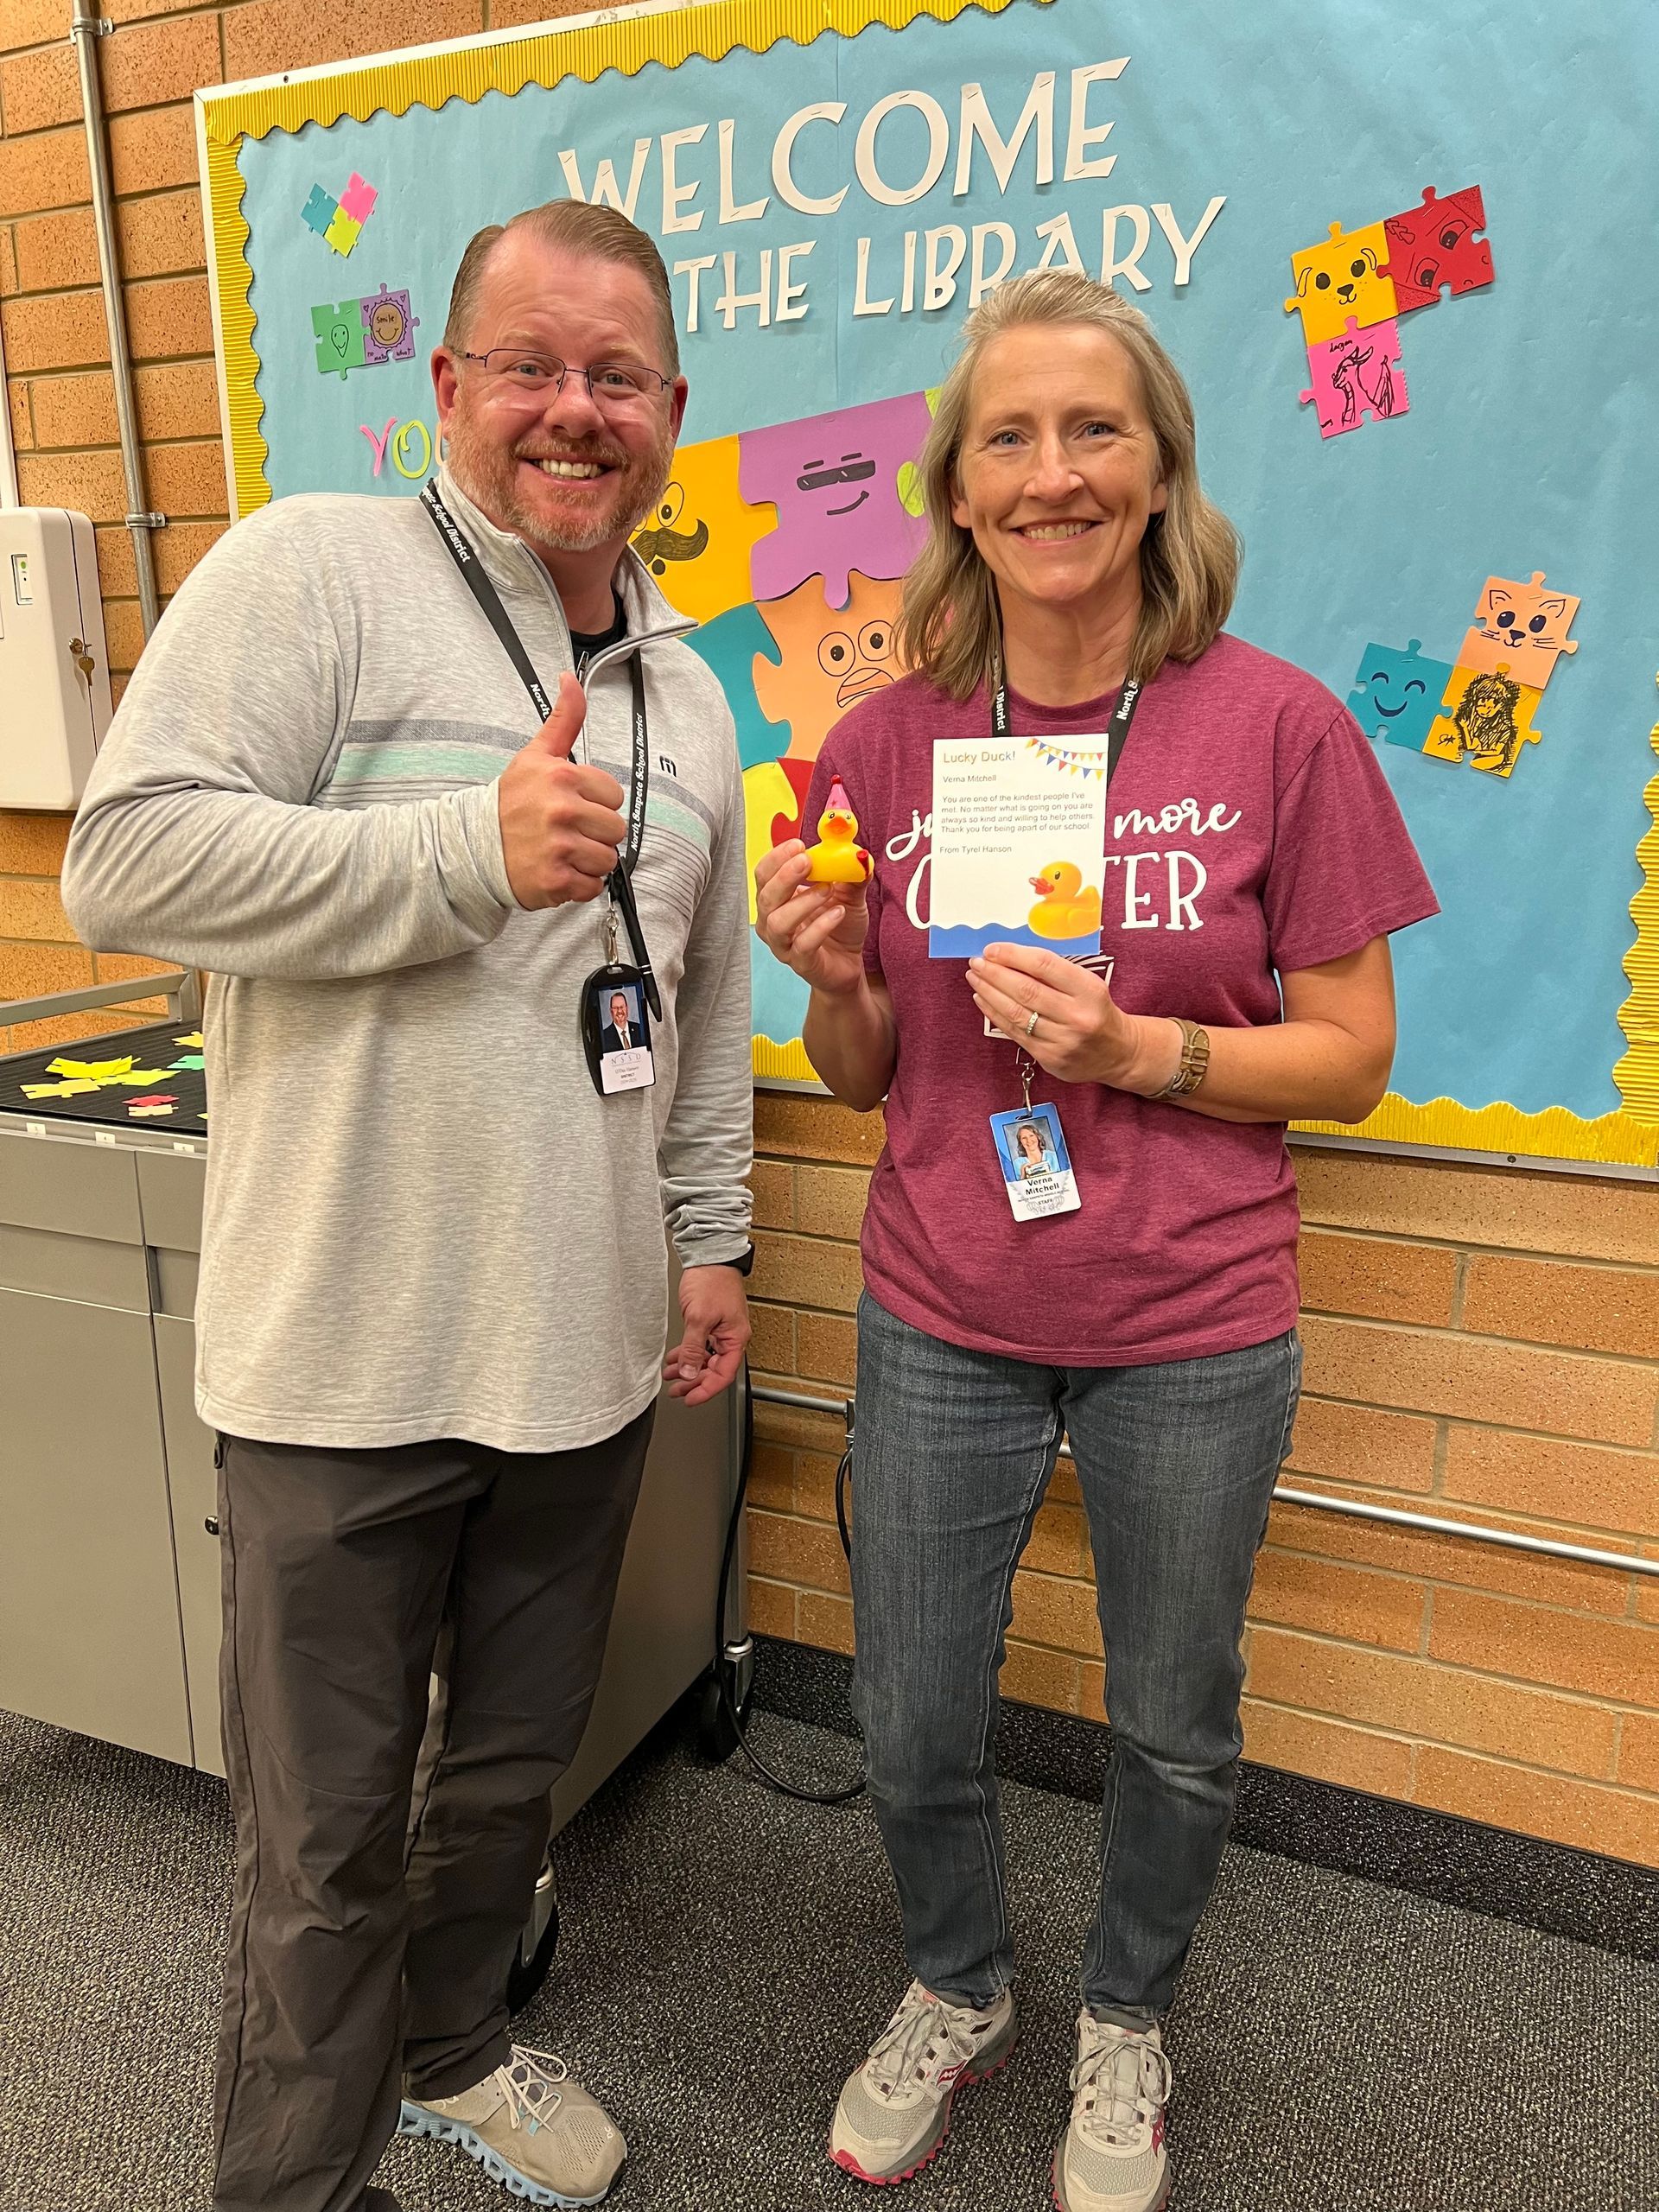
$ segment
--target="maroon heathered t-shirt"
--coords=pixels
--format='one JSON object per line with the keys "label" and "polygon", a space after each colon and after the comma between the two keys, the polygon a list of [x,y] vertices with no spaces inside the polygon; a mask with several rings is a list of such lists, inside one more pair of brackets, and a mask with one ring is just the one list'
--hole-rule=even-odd
{"label": "maroon heathered t-shirt", "polygon": [[[812,825],[839,775],[875,863],[866,963],[886,978],[897,1018],[898,1058],[861,1239],[866,1281],[874,1299],[907,1323],[952,1343],[1027,1360],[1077,1366],[1152,1363],[1249,1347],[1286,1332],[1296,1321],[1298,1206],[1282,1123],[1237,1125],[1037,1071],[1032,1098],[1056,1103],[1076,1175],[1081,1210],[1023,1223],[1013,1217],[988,1116],[1021,1104],[1014,1044],[986,1034],[961,961],[929,959],[927,930],[933,744],[991,734],[987,694],[959,703],[913,677],[853,708],[823,747],[804,817]],[[1212,1027],[1273,1024],[1283,1018],[1274,976],[1333,960],[1439,910],[1387,783],[1354,719],[1320,683],[1291,665],[1224,633],[1195,664],[1167,663],[1143,693],[1108,796],[1103,954],[1113,957],[1113,996],[1127,1012],[1183,1016]],[[1009,695],[1014,734],[1103,734],[1116,694],[1075,707],[1046,708]]]}

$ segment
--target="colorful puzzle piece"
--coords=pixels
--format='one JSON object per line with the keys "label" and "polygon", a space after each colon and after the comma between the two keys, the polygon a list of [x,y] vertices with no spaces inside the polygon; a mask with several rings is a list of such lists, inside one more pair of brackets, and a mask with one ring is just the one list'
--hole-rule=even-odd
{"label": "colorful puzzle piece", "polygon": [[1482,671],[1455,667],[1441,702],[1447,712],[1436,719],[1423,747],[1425,754],[1455,765],[1468,758],[1477,768],[1508,779],[1523,743],[1537,742],[1541,734],[1531,723],[1541,694],[1537,689],[1516,683],[1505,670]]}
{"label": "colorful puzzle piece", "polygon": [[776,821],[791,814],[798,821],[801,803],[780,761],[761,761],[745,770],[742,777],[745,811],[746,860],[748,881],[749,917],[752,926],[757,918],[754,872],[760,860],[778,843],[785,841],[772,835]]}
{"label": "colorful puzzle piece", "polygon": [[899,501],[899,471],[920,451],[931,419],[925,396],[919,392],[740,435],[740,486],[746,501],[775,503],[779,527],[755,543],[752,558],[753,597],[758,601],[785,598],[812,575],[822,576],[824,596],[830,608],[846,606],[853,569],[876,578],[899,578],[919,550],[925,533],[922,524]]}
{"label": "colorful puzzle piece", "polygon": [[329,227],[340,212],[339,204],[319,185],[314,185],[302,213],[303,221],[319,236],[326,238]]}
{"label": "colorful puzzle piece", "polygon": [[746,504],[739,486],[739,439],[733,435],[679,448],[673,460],[674,476],[652,516],[632,539],[633,547],[677,609],[698,620],[707,621],[752,600],[749,568],[754,543],[777,524],[776,508]]}
{"label": "colorful puzzle piece", "polygon": [[753,691],[752,672],[757,655],[767,655],[776,651],[772,636],[753,604],[746,602],[715,616],[686,638],[685,644],[714,671],[733,715],[741,766],[745,769],[776,760],[788,736],[764,717]]}
{"label": "colorful puzzle piece", "polygon": [[366,182],[359,174],[353,172],[346,188],[340,195],[340,206],[359,227],[365,224],[378,200],[378,189]]}
{"label": "colorful puzzle piece", "polygon": [[335,252],[343,257],[349,255],[356,243],[361,229],[361,224],[353,219],[342,207],[338,209],[324,234],[327,242]]}
{"label": "colorful puzzle piece", "polygon": [[1406,651],[1368,643],[1356,675],[1356,689],[1349,694],[1348,704],[1367,734],[1413,751],[1421,752],[1453,671],[1452,665],[1420,655],[1420,641],[1412,638]]}
{"label": "colorful puzzle piece", "polygon": [[1386,274],[1394,285],[1400,314],[1435,304],[1443,284],[1455,295],[1491,285],[1494,274],[1490,246],[1475,234],[1484,228],[1485,218],[1481,188],[1473,185],[1440,200],[1432,187],[1424,189],[1421,206],[1385,220]]}
{"label": "colorful puzzle piece", "polygon": [[821,576],[812,575],[785,597],[760,603],[759,611],[771,633],[779,658],[756,654],[751,677],[761,712],[771,721],[791,728],[785,758],[811,766],[830,730],[853,705],[897,681],[901,672],[894,648],[894,631],[902,594],[899,581],[874,578],[850,570],[845,606],[832,609]]}
{"label": "colorful puzzle piece", "polygon": [[1486,671],[1506,666],[1518,681],[1540,690],[1546,687],[1560,653],[1575,653],[1579,644],[1566,635],[1581,602],[1577,596],[1543,591],[1544,574],[1539,570],[1525,583],[1496,576],[1488,577],[1478,606],[1473,626],[1465,634],[1459,656],[1459,665]]}
{"label": "colorful puzzle piece", "polygon": [[334,306],[314,306],[311,312],[318,371],[322,373],[337,372],[344,378],[350,370],[365,366],[365,337],[361,302],[353,300]]}
{"label": "colorful puzzle piece", "polygon": [[1361,427],[1367,418],[1376,423],[1408,411],[1409,401],[1402,365],[1396,321],[1391,318],[1360,329],[1351,315],[1343,335],[1307,346],[1311,388],[1299,394],[1302,404],[1315,404],[1322,437],[1327,439]]}
{"label": "colorful puzzle piece", "polygon": [[415,355],[414,333],[421,320],[412,315],[410,292],[406,289],[391,293],[383,282],[378,295],[360,301],[363,360],[365,365],[382,365],[391,360],[411,360]]}
{"label": "colorful puzzle piece", "polygon": [[1395,291],[1390,280],[1380,271],[1388,254],[1383,226],[1380,222],[1347,233],[1333,221],[1327,241],[1291,255],[1296,281],[1294,295],[1285,301],[1286,310],[1300,312],[1305,341],[1308,346],[1342,336],[1351,315],[1362,329],[1395,316]]}

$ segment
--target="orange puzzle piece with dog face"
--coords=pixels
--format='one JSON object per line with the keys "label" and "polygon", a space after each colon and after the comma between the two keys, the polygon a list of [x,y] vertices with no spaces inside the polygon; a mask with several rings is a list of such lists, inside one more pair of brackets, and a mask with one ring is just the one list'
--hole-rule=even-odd
{"label": "orange puzzle piece with dog face", "polygon": [[1285,301],[1286,310],[1300,312],[1305,341],[1310,345],[1344,336],[1350,315],[1361,329],[1395,316],[1398,308],[1393,280],[1380,273],[1388,252],[1384,227],[1380,222],[1345,233],[1338,222],[1332,224],[1326,242],[1291,255],[1296,282],[1295,296]]}
{"label": "orange puzzle piece with dog face", "polygon": [[1459,666],[1491,672],[1505,666],[1516,682],[1540,691],[1546,686],[1560,654],[1576,652],[1579,645],[1566,635],[1581,602],[1578,597],[1544,589],[1544,572],[1538,571],[1526,583],[1496,576],[1489,577],[1478,606],[1474,625],[1467,632],[1458,656]]}

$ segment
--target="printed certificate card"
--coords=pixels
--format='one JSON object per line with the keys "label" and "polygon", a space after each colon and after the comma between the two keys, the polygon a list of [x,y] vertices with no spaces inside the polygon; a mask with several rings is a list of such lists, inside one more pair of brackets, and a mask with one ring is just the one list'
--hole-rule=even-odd
{"label": "printed certificate card", "polygon": [[1026,735],[940,741],[933,747],[930,957],[966,959],[995,941],[1024,944],[1075,957],[1100,951],[1104,867],[1107,744],[1105,734],[1083,734],[1064,743]]}

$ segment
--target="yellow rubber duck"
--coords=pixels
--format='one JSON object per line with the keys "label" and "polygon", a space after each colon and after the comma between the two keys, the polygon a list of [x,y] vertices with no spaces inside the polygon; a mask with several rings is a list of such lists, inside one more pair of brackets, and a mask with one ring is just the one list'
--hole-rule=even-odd
{"label": "yellow rubber duck", "polygon": [[817,884],[861,884],[868,880],[874,868],[869,853],[855,842],[858,824],[843,785],[837,777],[833,782],[826,806],[818,821],[819,842],[810,850],[809,881]]}
{"label": "yellow rubber duck", "polygon": [[1084,890],[1081,870],[1071,862],[1052,863],[1030,880],[1033,887],[1043,894],[1029,913],[1028,925],[1036,935],[1062,940],[1099,935],[1102,918],[1101,895],[1092,886]]}

